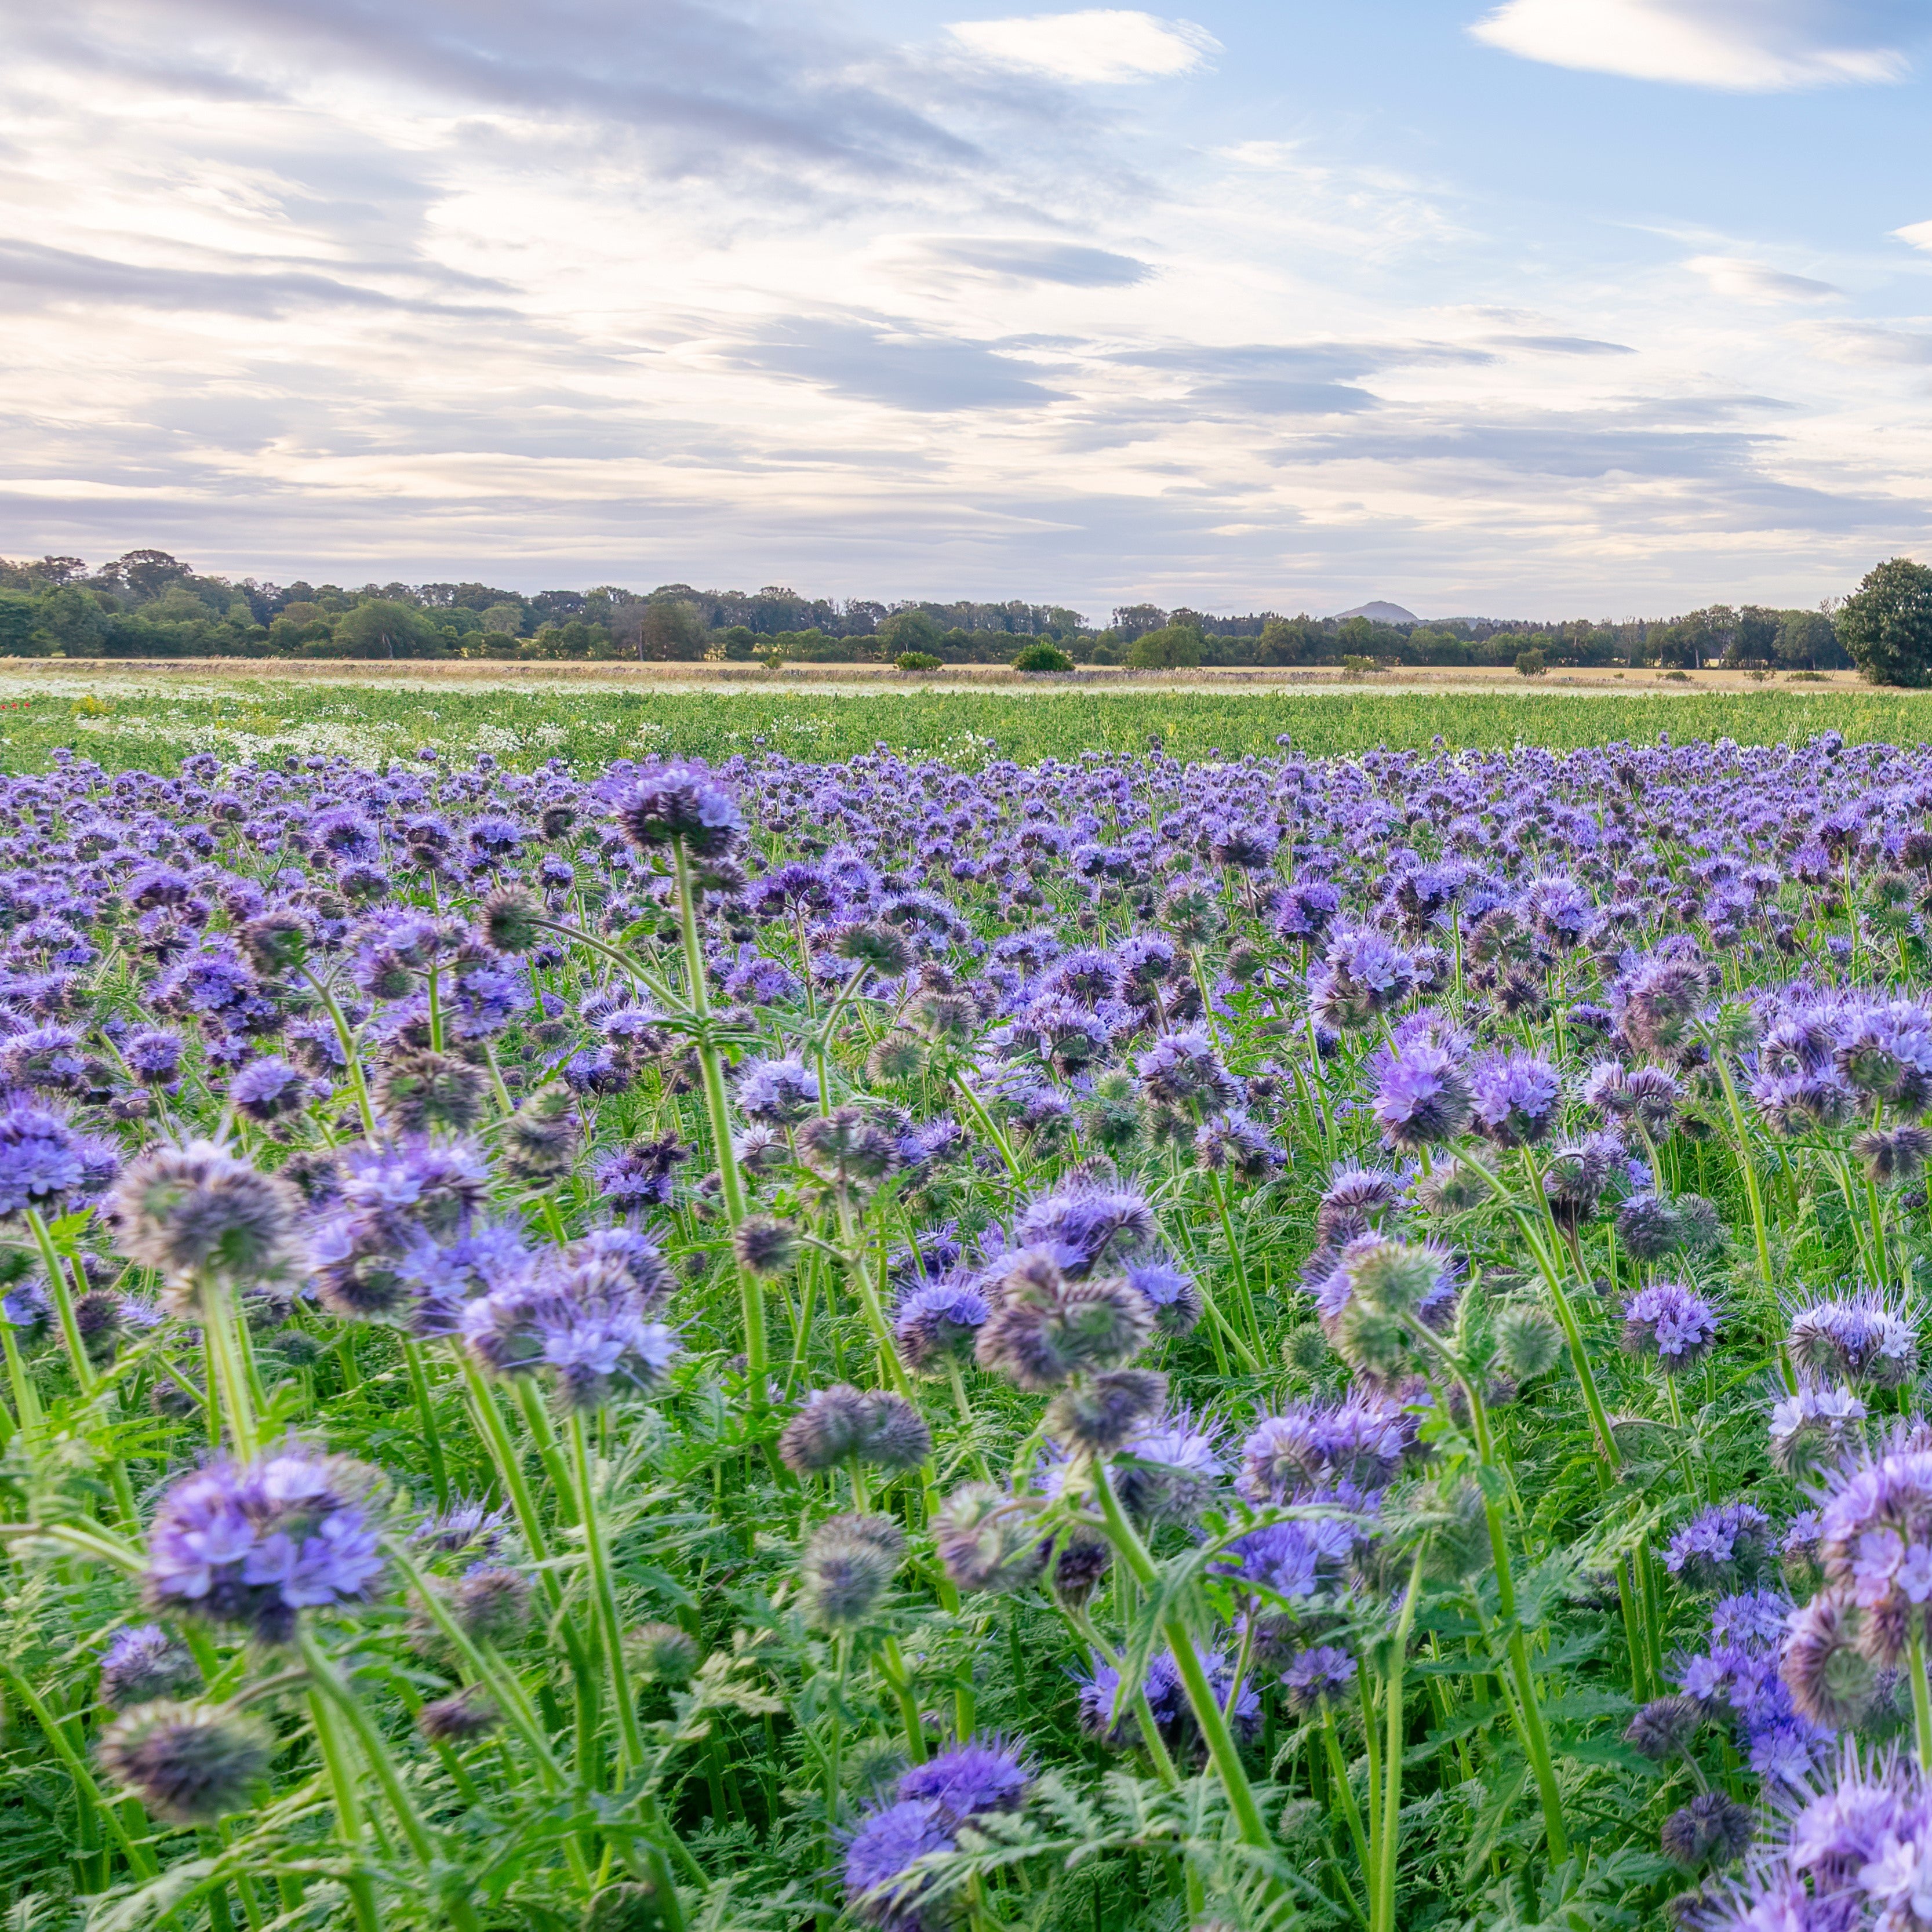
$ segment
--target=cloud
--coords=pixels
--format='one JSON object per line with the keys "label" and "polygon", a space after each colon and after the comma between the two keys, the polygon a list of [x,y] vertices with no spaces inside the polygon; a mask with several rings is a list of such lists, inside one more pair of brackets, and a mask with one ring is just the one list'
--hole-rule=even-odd
{"label": "cloud", "polygon": [[1892,233],[1914,248],[1923,250],[1932,250],[1932,220],[1910,224],[1894,230]]}
{"label": "cloud", "polygon": [[920,259],[935,265],[969,271],[1012,283],[1046,283],[1072,287],[1117,287],[1133,286],[1150,279],[1156,272],[1151,265],[1138,259],[1093,247],[1060,242],[1018,238],[964,236],[928,240],[918,244],[915,252]]}
{"label": "cloud", "polygon": [[1586,357],[1630,355],[1637,352],[1628,345],[1578,336],[1520,334],[1492,336],[1484,339],[1486,346],[1498,350],[1515,349],[1536,353]]}
{"label": "cloud", "polygon": [[1909,329],[1847,322],[1807,325],[1806,338],[1817,351],[1834,361],[1851,364],[1896,367],[1915,367],[1932,364],[1932,335]]}
{"label": "cloud", "polygon": [[1528,59],[1570,68],[1737,92],[1771,92],[1835,83],[1865,83],[1900,80],[1908,70],[1903,43],[1923,30],[1907,0],[1508,0],[1469,28],[1478,40]]}
{"label": "cloud", "polygon": [[884,320],[850,321],[829,318],[785,322],[760,339],[738,344],[724,352],[721,358],[733,367],[796,379],[850,398],[920,413],[1034,406],[1058,399],[1060,393],[1026,378],[1022,366],[979,343],[935,334],[914,332]]}
{"label": "cloud", "polygon": [[1171,77],[1193,71],[1220,50],[1220,42],[1192,22],[1162,19],[1146,12],[1120,9],[1090,9],[1075,12],[952,23],[945,30],[954,40],[974,54],[999,64],[1032,70],[1069,82],[1123,83]]}
{"label": "cloud", "polygon": [[1705,256],[1690,259],[1684,266],[1706,278],[1714,292],[1734,300],[1766,305],[1796,302],[1812,304],[1841,298],[1844,292],[1829,283],[1777,270],[1760,262],[1739,258]]}

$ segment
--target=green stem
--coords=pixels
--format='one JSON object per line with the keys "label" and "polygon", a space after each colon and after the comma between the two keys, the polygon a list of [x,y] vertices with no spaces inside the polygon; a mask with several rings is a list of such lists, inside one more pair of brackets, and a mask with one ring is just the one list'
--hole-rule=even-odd
{"label": "green stem", "polygon": [[159,1868],[148,1848],[130,1836],[121,1818],[117,1806],[104,1797],[85,1762],[62,1726],[24,1676],[10,1667],[5,1670],[6,1678],[21,1704],[30,1712],[74,1782],[77,1802],[83,1810],[90,1804],[105,1820],[134,1874],[144,1880],[156,1877]]}
{"label": "green stem", "polygon": [[1425,1546],[1417,1550],[1396,1629],[1390,1641],[1390,1659],[1385,1689],[1387,1738],[1383,1769],[1385,1781],[1383,1822],[1378,1847],[1381,1865],[1376,1898],[1383,1916],[1380,1932],[1395,1932],[1400,1800],[1403,1771],[1403,1694],[1406,1676],[1406,1648],[1420,1592]]}
{"label": "green stem", "polygon": [[401,1351],[423,1428],[424,1446],[438,1509],[448,1508],[449,1491],[445,1460],[434,1413],[423,1354],[419,1343],[412,1336],[405,1334],[400,1338]]}
{"label": "green stem", "polygon": [[1923,1618],[1916,1612],[1912,1616],[1909,1648],[1914,1719],[1916,1750],[1922,1768],[1932,1769],[1932,1689],[1928,1689],[1928,1672]]}
{"label": "green stem", "polygon": [[372,1876],[362,1868],[364,1846],[364,1820],[355,1774],[332,1706],[318,1688],[311,1688],[308,1697],[312,1725],[331,1787],[337,1815],[337,1832],[352,1864],[346,1880],[359,1932],[381,1932],[382,1922]]}
{"label": "green stem", "polygon": [[583,1412],[573,1406],[568,1414],[568,1432],[576,1476],[584,1540],[597,1615],[602,1627],[606,1665],[619,1726],[620,1752],[618,1775],[621,1784],[642,1764],[645,1755],[643,1738],[623,1654],[622,1624],[608,1551],[594,1498],[592,1467]]}

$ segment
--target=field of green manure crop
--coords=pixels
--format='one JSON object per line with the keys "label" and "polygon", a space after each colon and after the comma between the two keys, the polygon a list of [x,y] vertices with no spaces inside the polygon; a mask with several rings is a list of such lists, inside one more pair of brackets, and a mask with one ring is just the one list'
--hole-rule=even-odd
{"label": "field of green manure crop", "polygon": [[[1910,1932],[1932,1920],[1932,1446],[1923,1340],[1932,1106],[1932,755],[1825,735],[1776,749],[1680,741],[1716,706],[1618,706],[1641,746],[1468,752],[1405,700],[1077,701],[1071,745],[1054,701],[518,698],[258,691],[10,715],[18,773],[0,783],[0,1892],[19,1930],[782,1932],[1277,1932],[1532,1928]],[[980,718],[1004,752],[955,763],[869,748]],[[1422,746],[1324,759],[1302,742],[1343,729]],[[1613,728],[1580,699],[1494,714]]]}

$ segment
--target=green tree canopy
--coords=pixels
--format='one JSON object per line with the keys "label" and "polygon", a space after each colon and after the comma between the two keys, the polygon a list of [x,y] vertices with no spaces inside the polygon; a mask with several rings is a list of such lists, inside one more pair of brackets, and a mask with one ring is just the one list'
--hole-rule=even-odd
{"label": "green tree canopy", "polygon": [[355,606],[334,620],[330,639],[309,646],[318,654],[370,658],[434,656],[442,654],[442,642],[428,614],[419,608],[388,599],[372,599]]}
{"label": "green tree canopy", "polygon": [[1128,652],[1127,662],[1134,667],[1144,668],[1177,668],[1198,667],[1202,662],[1204,642],[1201,632],[1190,626],[1172,625],[1144,633],[1133,640]]}
{"label": "green tree canopy", "polygon": [[1882,562],[1869,572],[1838,614],[1837,637],[1868,682],[1918,687],[1932,681],[1932,569],[1900,556]]}

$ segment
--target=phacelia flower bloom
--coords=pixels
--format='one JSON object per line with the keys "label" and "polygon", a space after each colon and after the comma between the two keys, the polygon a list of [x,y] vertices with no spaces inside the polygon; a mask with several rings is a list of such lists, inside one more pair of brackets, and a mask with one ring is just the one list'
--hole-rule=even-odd
{"label": "phacelia flower bloom", "polygon": [[932,1523],[934,1550],[950,1580],[963,1592],[1005,1593],[1024,1586],[1039,1576],[1045,1564],[1051,1540],[1042,1540],[1034,1519],[1034,1506],[987,1484],[969,1483],[956,1488],[945,1498]]}
{"label": "phacelia flower bloom", "polygon": [[973,1738],[939,1754],[904,1774],[896,1789],[899,1799],[932,1803],[948,1820],[964,1822],[983,1813],[1016,1810],[1023,1802],[1032,1778],[1020,1749],[1010,1740],[996,1735]]}
{"label": "phacelia flower bloom", "polygon": [[1289,1708],[1304,1718],[1318,1714],[1324,1702],[1337,1702],[1354,1690],[1357,1674],[1355,1660],[1346,1649],[1332,1645],[1318,1645],[1297,1651],[1280,1674],[1280,1680]]}
{"label": "phacelia flower bloom", "polygon": [[254,1786],[267,1775],[277,1746],[272,1734],[258,1720],[220,1706],[151,1702],[129,1710],[104,1731],[98,1748],[101,1765],[113,1780],[164,1821],[181,1828],[206,1826],[250,1803]]}
{"label": "phacelia flower bloom", "polygon": [[1388,1058],[1378,1082],[1372,1112],[1389,1146],[1411,1150],[1452,1139],[1468,1125],[1472,1102],[1471,1084],[1460,1055],[1449,1048],[1426,1039],[1401,1048]]}
{"label": "phacelia flower bloom", "polygon": [[1340,935],[1331,944],[1321,965],[1309,976],[1310,1010],[1320,1024],[1344,1031],[1370,1024],[1408,1000],[1417,987],[1417,964],[1412,956],[1379,932],[1366,928]]}
{"label": "phacelia flower bloom", "polygon": [[980,1366],[1004,1374],[1024,1388],[1040,1393],[1056,1388],[1072,1374],[1122,1367],[1144,1346],[1154,1328],[1154,1311],[1148,1300],[1121,1279],[1090,1277],[1070,1282],[1040,1250],[1022,1250],[1032,1258],[1025,1267],[1006,1271],[991,1314],[976,1336],[975,1354]]}
{"label": "phacelia flower bloom", "polygon": [[773,1126],[793,1126],[805,1119],[818,1106],[820,1090],[816,1073],[799,1059],[752,1061],[742,1070],[734,1094],[739,1109],[747,1119]]}
{"label": "phacelia flower bloom", "polygon": [[1875,1663],[1896,1667],[1915,1633],[1922,1640],[1932,1618],[1932,1448],[1910,1446],[1882,1454],[1840,1474],[1821,1510],[1820,1557],[1828,1586],[1846,1592],[1862,1614],[1859,1646]]}
{"label": "phacelia flower bloom", "polygon": [[1120,1501],[1130,1514],[1142,1521],[1187,1521],[1198,1514],[1228,1470],[1220,1430],[1198,1423],[1190,1412],[1184,1409],[1142,1422],[1129,1433],[1114,1456],[1110,1478]]}
{"label": "phacelia flower bloom", "polygon": [[1651,1284],[1625,1299],[1624,1344],[1634,1354],[1654,1355],[1667,1372],[1675,1373],[1695,1365],[1714,1345],[1718,1325],[1716,1314],[1707,1301],[1693,1289],[1676,1282]]}
{"label": "phacelia flower bloom", "polygon": [[710,859],[730,853],[744,830],[744,820],[732,792],[701,764],[666,765],[642,772],[613,800],[618,824],[633,844],[646,852],[678,843],[693,857]]}
{"label": "phacelia flower bloom", "polygon": [[1477,1130],[1499,1146],[1510,1148],[1532,1144],[1544,1138],[1553,1126],[1562,1094],[1560,1078],[1547,1062],[1528,1054],[1508,1052],[1480,1059],[1470,1070],[1472,1117]]}
{"label": "phacelia flower bloom", "polygon": [[1240,1084],[1228,1070],[1204,1031],[1192,1030],[1166,1036],[1138,1056],[1135,1066],[1142,1091],[1156,1103],[1197,1118],[1240,1107],[1245,1096]]}
{"label": "phacelia flower bloom", "polygon": [[365,1601],[383,1568],[371,1501],[381,1479],[364,1465],[293,1446],[246,1464],[216,1462],[178,1480],[163,1497],[149,1534],[146,1594],[156,1612],[244,1628],[262,1642],[287,1642],[302,1610]]}
{"label": "phacelia flower bloom", "polygon": [[124,1627],[115,1633],[100,1665],[100,1695],[102,1701],[118,1711],[159,1700],[180,1697],[202,1687],[200,1670],[179,1638],[158,1624]]}
{"label": "phacelia flower bloom", "polygon": [[1664,1555],[1665,1569],[1690,1588],[1705,1590],[1732,1589],[1754,1584],[1772,1564],[1772,1526],[1769,1518],[1754,1505],[1741,1502],[1714,1507],[1702,1511],[1672,1535]]}
{"label": "phacelia flower bloom", "polygon": [[300,1109],[309,1097],[308,1082],[303,1075],[284,1060],[269,1056],[248,1064],[230,1082],[228,1098],[237,1112],[260,1123],[272,1122]]}
{"label": "phacelia flower bloom", "polygon": [[943,1373],[948,1363],[962,1363],[971,1357],[979,1330],[991,1312],[986,1298],[968,1282],[944,1277],[916,1283],[900,1297],[893,1311],[895,1340],[903,1364],[914,1373]]}
{"label": "phacelia flower bloom", "polygon": [[1360,1496],[1384,1490],[1393,1480],[1417,1444],[1418,1418],[1382,1399],[1353,1395],[1334,1406],[1301,1406],[1262,1420],[1244,1442],[1236,1489],[1248,1501],[1262,1505],[1341,1490]]}
{"label": "phacelia flower bloom", "polygon": [[1158,1226],[1152,1207],[1144,1195],[1127,1190],[1094,1186],[1060,1192],[1029,1202],[1015,1220],[1012,1245],[1017,1248],[1045,1247],[1054,1250],[1062,1272],[1070,1279],[1078,1279],[1101,1267],[1118,1264],[1148,1249],[1158,1238]]}
{"label": "phacelia flower bloom", "polygon": [[865,1816],[845,1845],[843,1874],[848,1905],[860,1921],[886,1932],[916,1932],[921,1924],[920,1887],[892,1884],[908,1868],[928,1853],[951,1850],[956,1844],[937,1804],[931,1802],[901,1800]]}
{"label": "phacelia flower bloom", "polygon": [[1773,1405],[1769,1426],[1770,1448],[1774,1462],[1789,1475],[1804,1475],[1834,1461],[1856,1439],[1858,1427],[1868,1414],[1867,1406],[1847,1388],[1802,1383],[1796,1394],[1781,1397]]}
{"label": "phacelia flower bloom", "polygon": [[1792,1318],[1787,1342],[1793,1364],[1802,1372],[1814,1376],[1832,1376],[1844,1383],[1867,1382],[1880,1388],[1894,1388],[1910,1379],[1918,1371],[1918,1344],[1913,1326],[1880,1294],[1866,1290],[1842,1299],[1819,1301],[1802,1308]]}

